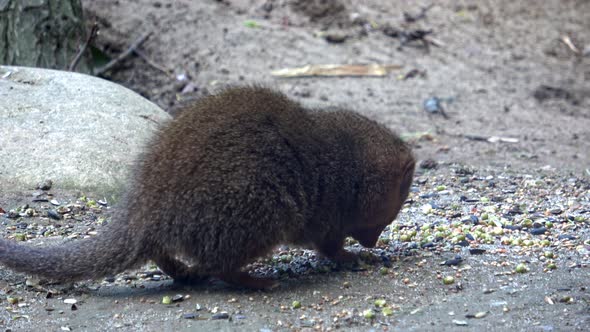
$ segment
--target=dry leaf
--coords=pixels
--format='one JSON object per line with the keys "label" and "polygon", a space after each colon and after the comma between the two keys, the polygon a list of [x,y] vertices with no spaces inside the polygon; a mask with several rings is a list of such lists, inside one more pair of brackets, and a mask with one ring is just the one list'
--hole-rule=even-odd
{"label": "dry leaf", "polygon": [[352,65],[326,64],[324,65],[309,65],[297,68],[286,68],[277,70],[270,72],[273,76],[286,78],[295,77],[320,76],[384,76],[395,70],[399,69],[403,66],[397,65],[382,65],[378,64],[358,65]]}

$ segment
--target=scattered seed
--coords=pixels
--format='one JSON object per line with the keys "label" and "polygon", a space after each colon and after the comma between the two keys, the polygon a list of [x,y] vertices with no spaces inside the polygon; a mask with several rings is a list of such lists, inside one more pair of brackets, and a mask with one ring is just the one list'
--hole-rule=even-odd
{"label": "scattered seed", "polygon": [[485,318],[483,317],[487,316],[487,312],[477,312],[474,316],[474,318],[480,319],[481,318]]}
{"label": "scattered seed", "polygon": [[448,285],[453,284],[455,280],[453,276],[445,276],[443,279],[443,284]]}
{"label": "scattered seed", "polygon": [[162,304],[166,305],[170,305],[172,302],[172,298],[169,296],[164,296],[162,299]]}
{"label": "scattered seed", "polygon": [[374,304],[376,305],[374,306],[381,307],[385,307],[386,303],[386,300],[384,299],[378,299],[376,300],[375,300]]}
{"label": "scattered seed", "polygon": [[389,307],[386,307],[382,309],[382,314],[385,316],[392,316],[393,314],[393,309]]}
{"label": "scattered seed", "polygon": [[529,271],[528,267],[524,264],[521,263],[516,266],[515,271],[518,273],[525,273]]}
{"label": "scattered seed", "polygon": [[467,326],[468,324],[468,322],[463,320],[457,320],[455,319],[451,321],[453,322],[453,323],[458,326]]}
{"label": "scattered seed", "polygon": [[77,300],[73,298],[67,298],[69,299],[65,299],[64,302],[66,304],[76,304],[77,302]]}
{"label": "scattered seed", "polygon": [[300,301],[294,300],[296,301],[293,301],[291,305],[292,309],[298,309],[302,307],[300,306],[302,306]]}
{"label": "scattered seed", "polygon": [[368,309],[364,311],[363,312],[363,317],[367,319],[371,319],[375,318],[375,313],[372,309]]}
{"label": "scattered seed", "polygon": [[565,296],[561,298],[560,297],[559,302],[564,303],[573,303],[574,301],[573,297],[569,296]]}

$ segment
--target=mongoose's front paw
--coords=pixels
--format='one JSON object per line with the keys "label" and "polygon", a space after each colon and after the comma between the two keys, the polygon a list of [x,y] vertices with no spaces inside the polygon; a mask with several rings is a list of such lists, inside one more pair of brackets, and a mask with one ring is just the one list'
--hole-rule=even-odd
{"label": "mongoose's front paw", "polygon": [[356,254],[351,252],[344,249],[341,249],[341,250],[334,254],[330,257],[329,258],[335,262],[341,265],[350,265],[354,266],[359,264],[359,256]]}

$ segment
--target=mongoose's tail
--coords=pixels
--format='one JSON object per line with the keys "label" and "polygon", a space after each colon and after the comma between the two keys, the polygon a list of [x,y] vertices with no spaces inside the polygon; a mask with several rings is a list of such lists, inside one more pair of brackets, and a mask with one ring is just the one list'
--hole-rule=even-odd
{"label": "mongoose's tail", "polygon": [[88,279],[96,279],[115,274],[134,267],[145,262],[146,258],[140,253],[137,243],[139,234],[130,234],[128,222],[114,222],[105,227],[104,231],[93,237],[67,243],[62,245],[45,247],[35,247],[17,244],[11,241],[0,239],[0,264],[10,268],[16,271],[38,276],[57,281],[70,281]]}

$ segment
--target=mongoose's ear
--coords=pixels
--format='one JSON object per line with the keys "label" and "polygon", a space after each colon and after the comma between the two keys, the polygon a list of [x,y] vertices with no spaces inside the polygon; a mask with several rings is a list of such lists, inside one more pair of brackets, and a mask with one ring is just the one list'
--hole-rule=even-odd
{"label": "mongoose's ear", "polygon": [[410,161],[412,162],[409,162],[405,169],[400,185],[400,191],[401,199],[405,200],[407,197],[409,193],[411,185],[413,181],[413,177],[415,165],[414,161]]}

